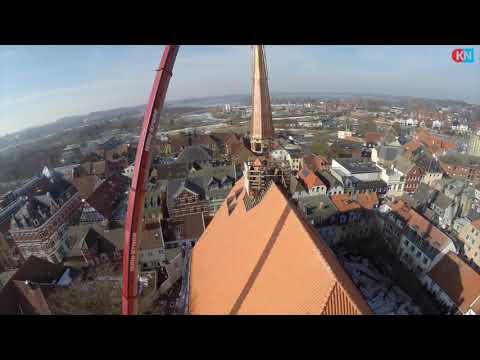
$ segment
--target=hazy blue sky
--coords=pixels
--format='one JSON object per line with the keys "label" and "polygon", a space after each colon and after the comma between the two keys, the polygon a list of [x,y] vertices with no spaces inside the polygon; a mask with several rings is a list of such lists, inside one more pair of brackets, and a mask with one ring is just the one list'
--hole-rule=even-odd
{"label": "hazy blue sky", "polygon": [[[164,46],[0,46],[0,135],[34,125],[44,124],[65,116],[88,113],[94,111],[146,103],[156,69]],[[311,91],[334,92],[362,92],[458,99],[480,104],[480,47],[475,47],[475,64],[457,64],[452,61],[450,55],[453,48],[473,46],[457,45],[448,46],[266,46],[271,92],[296,92]],[[166,101],[185,98],[250,93],[251,54],[249,46],[213,46],[184,46],[180,49]]]}

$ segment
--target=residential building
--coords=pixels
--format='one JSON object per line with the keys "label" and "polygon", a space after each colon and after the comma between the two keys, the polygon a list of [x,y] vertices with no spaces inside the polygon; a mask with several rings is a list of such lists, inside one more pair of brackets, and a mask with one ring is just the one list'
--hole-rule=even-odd
{"label": "residential building", "polygon": [[82,155],[81,153],[81,149],[80,145],[76,144],[72,144],[65,147],[62,151],[62,163],[66,165],[73,164],[78,164],[80,161]]}
{"label": "residential building", "polygon": [[424,183],[421,183],[414,194],[411,200],[411,206],[421,213],[432,222],[444,229],[451,227],[454,219],[456,216],[458,208],[458,203],[439,191],[431,187]]}
{"label": "residential building", "polygon": [[476,134],[472,134],[470,137],[470,140],[468,150],[468,154],[472,156],[480,156],[480,135]]}
{"label": "residential building", "polygon": [[438,301],[448,309],[451,314],[472,315],[480,315],[480,274],[474,270],[453,252],[449,252],[429,271],[422,281],[428,290],[436,297]]}
{"label": "residential building", "polygon": [[376,132],[367,132],[363,138],[365,143],[366,143],[366,146],[370,148],[373,148],[381,144],[384,139],[384,138],[383,134]]}
{"label": "residential building", "polygon": [[95,175],[102,179],[106,178],[105,177],[106,171],[106,161],[104,160],[97,160],[95,161],[90,161],[82,163],[80,166],[84,171],[85,175]]}
{"label": "residential building", "polygon": [[209,149],[201,145],[194,145],[192,146],[188,146],[183,150],[181,152],[177,158],[176,163],[182,164],[186,164],[190,168],[197,166],[201,167],[211,163],[213,160],[213,152]]}
{"label": "residential building", "polygon": [[475,191],[474,187],[469,184],[466,180],[446,178],[439,181],[432,182],[432,187],[441,192],[446,196],[454,201],[458,205],[458,209],[456,215],[459,217],[466,217],[476,202]]}
{"label": "residential building", "polygon": [[73,245],[67,231],[67,224],[78,211],[81,204],[81,200],[80,195],[73,185],[70,184],[54,172],[49,179],[49,184],[48,191],[40,195],[36,195],[28,198],[23,206],[12,216],[10,232],[12,236],[13,240],[24,259],[28,259],[31,255],[43,258],[55,263],[61,262],[63,258],[69,251]]}
{"label": "residential building", "polygon": [[312,171],[316,173],[320,171],[327,170],[329,170],[331,162],[325,157],[320,155],[312,154],[303,157],[303,165],[305,166]]}
{"label": "residential building", "polygon": [[404,191],[405,182],[405,178],[404,174],[396,169],[392,164],[390,168],[385,168],[381,165],[376,165],[382,170],[381,174],[381,178],[387,185],[387,191],[385,195],[390,196],[398,197],[403,195]]}
{"label": "residential building", "polygon": [[404,177],[404,184],[403,191],[409,193],[415,192],[421,182],[423,177],[425,173],[423,169],[417,165],[412,161],[404,157],[394,160],[394,168],[401,173]]}
{"label": "residential building", "polygon": [[313,171],[306,167],[305,167],[300,171],[298,172],[297,177],[292,177],[291,182],[291,188],[292,198],[296,199],[301,197],[318,195],[321,194],[326,194],[327,190],[327,186]]}
{"label": "residential building", "polygon": [[167,206],[169,217],[173,218],[198,213],[203,213],[204,216],[208,216],[210,212],[210,202],[205,198],[203,189],[199,187],[196,183],[183,179],[177,179],[169,182],[167,186]]}
{"label": "residential building", "polygon": [[112,221],[116,209],[127,196],[130,183],[128,178],[119,174],[115,174],[102,182],[87,199],[82,200],[80,223],[83,224],[106,223]]}
{"label": "residential building", "polygon": [[363,238],[371,234],[375,227],[375,220],[372,214],[372,210],[378,206],[378,198],[376,193],[363,193],[356,195],[334,195],[329,198],[322,195],[304,199],[304,198],[299,199],[298,204],[299,208],[320,234],[330,246],[349,240]]}
{"label": "residential building", "polygon": [[395,146],[381,145],[371,149],[371,160],[378,165],[388,166],[404,154],[404,149],[399,146]]}
{"label": "residential building", "polygon": [[161,223],[159,222],[166,217],[167,210],[166,199],[167,186],[168,182],[156,181],[149,181],[146,185],[146,191],[144,197],[144,206],[143,215],[145,224]]}
{"label": "residential building", "polygon": [[352,132],[349,130],[339,130],[337,134],[338,139],[344,139],[352,136]]}
{"label": "residential building", "polygon": [[95,151],[97,155],[101,157],[105,160],[111,161],[123,156],[127,156],[128,152],[129,144],[123,140],[115,137],[111,137],[106,141],[102,143],[97,145],[96,151]]}
{"label": "residential building", "polygon": [[200,196],[209,202],[209,215],[213,216],[219,208],[235,183],[242,175],[241,168],[233,165],[233,164],[228,166],[206,166],[199,170],[192,173],[187,177],[187,181],[193,185],[198,191]]}
{"label": "residential building", "polygon": [[97,175],[82,175],[75,177],[70,181],[79,192],[82,199],[88,199],[103,182]]}
{"label": "residential building", "polygon": [[420,278],[430,271],[435,264],[445,255],[451,251],[456,252],[456,248],[452,239],[440,230],[433,224],[410,207],[403,201],[398,201],[387,206],[389,210],[383,214],[385,240],[390,242],[389,246],[397,253],[400,260],[412,271]]}
{"label": "residential building", "polygon": [[480,219],[471,220],[467,217],[458,219],[462,221],[461,227],[457,225],[456,232],[457,230],[457,237],[462,243],[463,247],[463,253],[467,259],[471,262],[471,265],[475,266],[480,270]]}
{"label": "residential building", "polygon": [[473,182],[480,182],[480,162],[478,157],[468,155],[456,154],[455,155],[445,156],[440,159],[440,165],[444,171],[449,177],[462,179],[466,179]]}
{"label": "residential building", "polygon": [[51,315],[52,313],[45,298],[44,291],[46,284],[55,284],[65,273],[67,269],[61,264],[54,264],[42,258],[31,256],[26,261],[12,276],[0,291],[0,314],[5,315]]}
{"label": "residential building", "polygon": [[327,187],[327,193],[329,196],[334,195],[344,194],[344,188],[343,184],[328,171],[327,170],[323,170],[318,172],[318,176]]}
{"label": "residential building", "polygon": [[0,272],[6,271],[12,268],[13,267],[13,263],[11,259],[10,258],[10,253],[11,251],[10,246],[7,240],[7,236],[10,224],[6,223],[2,226],[0,226]]}
{"label": "residential building", "polygon": [[128,160],[126,157],[122,156],[123,157],[119,157],[112,160],[106,160],[105,167],[105,177],[108,178],[115,174],[122,174],[124,170],[128,165]]}
{"label": "residential building", "polygon": [[179,179],[186,178],[190,172],[187,164],[183,163],[174,163],[172,164],[161,164],[163,165],[152,164],[152,172],[149,176],[158,180],[166,180]]}
{"label": "residential building", "polygon": [[444,155],[448,152],[456,149],[456,144],[452,143],[432,134],[424,129],[417,130],[415,135],[414,140],[418,141],[424,145],[431,154],[440,155]]}

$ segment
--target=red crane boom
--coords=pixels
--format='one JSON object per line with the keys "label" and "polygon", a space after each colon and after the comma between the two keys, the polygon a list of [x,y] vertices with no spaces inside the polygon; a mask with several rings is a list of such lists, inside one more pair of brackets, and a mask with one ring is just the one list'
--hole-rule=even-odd
{"label": "red crane boom", "polygon": [[127,216],[125,226],[123,261],[122,306],[122,314],[127,315],[135,315],[138,311],[138,254],[141,239],[139,235],[142,230],[143,207],[146,183],[148,179],[151,161],[151,144],[156,135],[160,113],[163,107],[175,60],[179,49],[179,45],[167,45],[164,50],[159,69],[157,71],[144,117],[143,126],[136,154],[133,176],[129,195]]}

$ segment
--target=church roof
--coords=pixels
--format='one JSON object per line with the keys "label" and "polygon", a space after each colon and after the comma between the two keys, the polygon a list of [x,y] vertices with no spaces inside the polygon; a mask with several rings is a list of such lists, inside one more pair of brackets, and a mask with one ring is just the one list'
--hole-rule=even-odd
{"label": "church roof", "polygon": [[247,210],[244,201],[245,192],[242,179],[236,184],[223,204],[193,249],[191,264],[191,275],[189,293],[189,312],[193,314],[372,314],[365,301],[329,247],[286,197],[280,188],[274,184],[267,190],[262,200],[254,207]]}

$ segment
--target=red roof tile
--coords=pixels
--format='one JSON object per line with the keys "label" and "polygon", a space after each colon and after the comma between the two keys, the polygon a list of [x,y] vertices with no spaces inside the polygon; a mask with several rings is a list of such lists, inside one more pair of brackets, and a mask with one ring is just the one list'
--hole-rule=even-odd
{"label": "red roof tile", "polygon": [[[189,298],[189,309],[191,314],[372,314],[367,304],[331,250],[310,225],[287,199],[278,186],[273,184],[256,206],[247,211],[244,202],[243,178],[236,184],[223,204],[193,249],[191,267],[191,276]],[[241,190],[238,198],[234,195]]]}
{"label": "red roof tile", "polygon": [[364,138],[367,143],[375,143],[381,141],[383,138],[383,134],[376,132],[369,132],[365,134]]}
{"label": "red roof tile", "polygon": [[480,275],[453,252],[449,252],[431,270],[428,275],[445,292],[464,314],[471,308],[478,310],[478,305],[480,294]]}
{"label": "red roof tile", "polygon": [[322,170],[330,165],[330,161],[325,157],[324,156],[311,154],[311,155],[304,156],[303,161],[306,167],[315,172],[321,170]]}
{"label": "red roof tile", "polygon": [[330,198],[333,203],[339,212],[347,212],[363,208],[368,209],[372,209],[378,205],[378,198],[376,193],[361,193],[355,195],[355,198],[348,194],[334,195]]}
{"label": "red roof tile", "polygon": [[408,226],[415,228],[415,231],[424,235],[431,246],[441,251],[447,246],[451,243],[450,238],[435,226],[427,219],[422,216],[414,210],[409,207],[406,203],[402,201],[397,202],[389,205],[391,209],[407,222]]}
{"label": "red roof tile", "polygon": [[480,219],[476,219],[478,220],[475,220],[471,223],[473,227],[474,227],[479,230],[480,230]]}
{"label": "red roof tile", "polygon": [[325,186],[325,185],[321,179],[312,171],[306,167],[303,168],[303,169],[299,171],[297,175],[304,183],[308,189],[311,189],[320,186]]}

